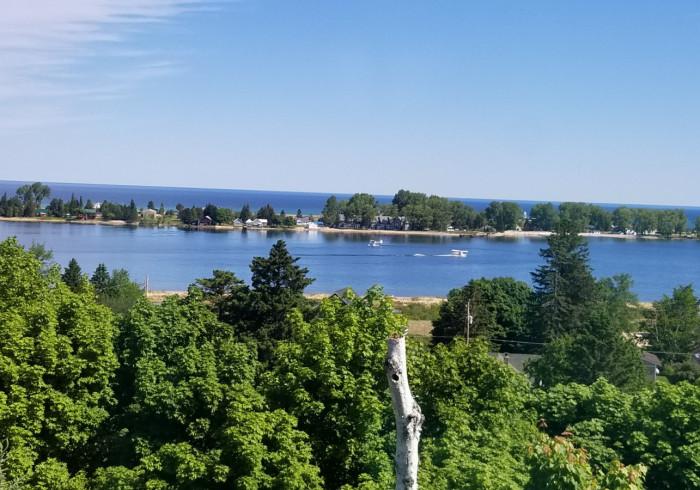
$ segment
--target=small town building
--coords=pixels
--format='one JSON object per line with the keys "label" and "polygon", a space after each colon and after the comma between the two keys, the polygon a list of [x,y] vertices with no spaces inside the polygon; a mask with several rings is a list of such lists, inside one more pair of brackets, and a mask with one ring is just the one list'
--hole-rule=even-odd
{"label": "small town building", "polygon": [[268,226],[268,220],[263,218],[258,218],[254,219],[250,219],[246,220],[245,224],[246,226],[257,227],[264,227]]}
{"label": "small town building", "polygon": [[662,364],[659,358],[655,354],[648,352],[642,352],[642,361],[644,365],[647,375],[647,377],[654,381],[655,381],[657,376],[660,372]]}
{"label": "small town building", "polygon": [[98,217],[97,215],[97,211],[94,209],[89,209],[85,208],[80,210],[78,217],[83,220],[94,220]]}

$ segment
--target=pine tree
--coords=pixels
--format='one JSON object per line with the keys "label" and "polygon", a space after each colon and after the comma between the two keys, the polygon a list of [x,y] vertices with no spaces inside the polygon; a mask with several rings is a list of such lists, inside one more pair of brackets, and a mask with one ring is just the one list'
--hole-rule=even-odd
{"label": "pine tree", "polygon": [[76,259],[72,258],[68,265],[65,269],[62,278],[63,282],[74,292],[79,292],[82,288],[83,281],[83,277],[81,269]]}
{"label": "pine tree", "polygon": [[131,223],[138,221],[139,215],[134,201],[133,198],[130,202],[127,212],[127,217],[126,221],[130,222]]}
{"label": "pine tree", "polygon": [[585,311],[596,299],[596,283],[588,262],[589,252],[585,239],[579,235],[575,224],[563,219],[557,226],[556,232],[548,238],[548,248],[541,250],[540,255],[546,262],[532,274],[534,283],[537,323],[545,339],[550,340],[562,334],[573,332],[580,328],[585,315]]}
{"label": "pine tree", "polygon": [[90,280],[91,284],[94,286],[95,292],[99,295],[103,295],[107,293],[110,283],[110,276],[107,268],[104,263],[100,263],[97,267]]}
{"label": "pine tree", "polygon": [[288,313],[294,308],[301,307],[304,303],[304,289],[312,283],[314,279],[307,277],[308,269],[296,265],[299,259],[291,256],[283,240],[278,240],[272,247],[268,257],[255,257],[250,266],[252,275],[251,313],[255,323],[249,326],[251,333],[264,343],[269,340],[279,340],[287,338],[289,333],[285,320]]}
{"label": "pine tree", "polygon": [[244,223],[253,216],[252,215],[252,214],[249,204],[246,203],[242,208],[240,214],[240,220]]}

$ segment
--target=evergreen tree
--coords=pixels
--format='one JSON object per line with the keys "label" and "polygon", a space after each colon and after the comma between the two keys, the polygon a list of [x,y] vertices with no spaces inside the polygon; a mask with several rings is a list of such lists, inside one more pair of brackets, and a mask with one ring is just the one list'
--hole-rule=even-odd
{"label": "evergreen tree", "polygon": [[245,203],[241,210],[239,217],[244,224],[247,220],[252,218],[252,213],[249,204]]}
{"label": "evergreen tree", "polygon": [[297,211],[296,216],[297,218],[301,218],[303,217],[302,210],[299,208]]}
{"label": "evergreen tree", "polygon": [[138,211],[135,203],[133,199],[132,199],[127,210],[126,217],[126,221],[130,223],[133,223],[138,221],[139,217]]}
{"label": "evergreen tree", "polygon": [[262,207],[258,210],[256,214],[256,218],[261,219],[267,219],[269,224],[276,224],[278,220],[274,208],[270,204],[266,204],[266,205]]}
{"label": "evergreen tree", "polygon": [[153,200],[149,200],[147,204],[147,208],[150,209],[155,209],[155,204]]}
{"label": "evergreen tree", "polygon": [[110,282],[110,276],[107,268],[104,263],[100,263],[97,267],[90,279],[90,281],[94,288],[98,296],[105,295],[108,291],[109,286]]}
{"label": "evergreen tree", "polygon": [[544,338],[550,340],[562,334],[573,332],[580,328],[587,308],[594,302],[596,295],[596,283],[588,263],[589,250],[585,239],[578,234],[577,224],[562,219],[557,225],[556,232],[548,238],[548,248],[541,250],[540,255],[546,262],[532,274],[534,283],[537,324]]}
{"label": "evergreen tree", "polygon": [[251,327],[253,335],[262,341],[288,339],[288,327],[285,322],[287,314],[293,309],[302,306],[304,302],[304,289],[314,281],[307,277],[308,269],[297,266],[298,258],[293,258],[289,253],[284,240],[278,240],[272,247],[268,257],[257,257],[253,259],[250,267],[252,274],[252,298],[251,311],[255,319],[254,323]]}
{"label": "evergreen tree", "polygon": [[65,205],[62,199],[58,198],[52,199],[47,208],[49,214],[54,217],[58,217],[63,218],[65,215]]}
{"label": "evergreen tree", "polygon": [[81,269],[76,259],[72,258],[67,266],[64,271],[62,278],[63,282],[74,292],[78,292],[82,290],[83,282],[83,277]]}

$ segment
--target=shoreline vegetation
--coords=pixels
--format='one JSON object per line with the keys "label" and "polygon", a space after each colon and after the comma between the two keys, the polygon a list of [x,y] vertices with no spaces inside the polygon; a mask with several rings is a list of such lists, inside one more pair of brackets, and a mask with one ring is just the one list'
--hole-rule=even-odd
{"label": "shoreline vegetation", "polygon": [[50,188],[39,182],[18,187],[15,196],[0,195],[0,221],[61,223],[118,226],[176,227],[194,231],[208,231],[273,230],[355,234],[378,236],[423,236],[507,238],[548,238],[561,220],[573,223],[579,234],[585,237],[629,239],[684,239],[700,237],[700,216],[692,229],[688,225],[688,218],[682,209],[662,209],[619,207],[610,211],[594,204],[565,202],[556,207],[551,203],[536,203],[528,213],[515,202],[493,201],[480,213],[460,201],[404,190],[398,190],[390,204],[381,204],[371,194],[357,193],[344,202],[331,195],[320,214],[304,214],[300,208],[293,215],[281,210],[278,214],[269,203],[254,213],[247,203],[238,211],[213,205],[186,207],[178,203],[174,209],[166,209],[162,202],[158,208],[152,200],[143,208],[138,208],[133,199],[127,204],[94,201],[73,195],[69,201],[53,197],[46,207],[41,207],[51,194]]}
{"label": "shoreline vegetation", "polygon": [[[553,231],[513,230],[508,230],[500,232],[490,231],[477,231],[473,230],[463,231],[402,230],[364,229],[319,227],[311,230],[301,225],[281,227],[233,225],[205,225],[193,226],[175,222],[171,223],[130,223],[123,220],[108,220],[102,221],[39,217],[8,217],[0,216],[0,222],[40,223],[126,227],[170,227],[192,231],[219,232],[247,231],[256,232],[277,231],[300,232],[314,232],[336,234],[379,236],[416,236],[439,237],[472,237],[495,238],[538,238],[545,239],[552,235]],[[695,232],[690,232],[666,237],[659,235],[642,235],[615,233],[611,232],[605,233],[597,232],[580,232],[580,236],[588,238],[606,238],[628,240],[650,240],[667,239],[672,240],[697,239]]]}
{"label": "shoreline vegetation", "polygon": [[157,303],[123,271],[100,264],[89,276],[73,258],[65,269],[51,262],[51,251],[35,244],[27,250],[13,237],[0,242],[0,302],[8,327],[0,342],[4,358],[5,443],[0,444],[0,474],[12,488],[58,488],[107,490],[117,488],[287,488],[291,489],[390,488],[394,486],[394,416],[385,378],[387,337],[404,336],[411,387],[425,418],[418,473],[422,489],[490,488],[489,480],[504,488],[560,488],[562,481],[576,481],[576,488],[622,490],[649,488],[691,488],[700,470],[696,457],[700,395],[700,301],[691,286],[681,286],[643,310],[626,275],[597,279],[591,273],[587,241],[564,220],[539,254],[543,262],[533,271],[533,285],[508,277],[472,279],[443,298],[391,299],[376,285],[361,296],[348,288],[329,295],[305,294],[314,280],[279,239],[267,255],[252,258],[250,282],[229,271],[215,269],[210,277],[195,279],[185,294],[165,294]]}
{"label": "shoreline vegetation", "polygon": [[570,222],[562,221],[539,254],[542,261],[533,272],[533,286],[510,277],[472,279],[443,298],[391,299],[376,285],[360,296],[348,287],[330,295],[306,294],[314,279],[279,239],[265,256],[251,258],[249,282],[229,270],[213,270],[211,276],[195,279],[184,294],[164,294],[158,302],[123,271],[100,263],[90,276],[73,258],[65,269],[52,262],[52,252],[36,244],[27,249],[13,237],[0,242],[0,307],[8,324],[0,343],[4,356],[7,442],[0,445],[0,473],[11,488],[111,489],[116,488],[287,488],[291,489],[390,488],[394,483],[394,418],[385,378],[387,338],[404,337],[412,387],[425,419],[418,474],[422,489],[487,488],[490,480],[505,488],[560,488],[563,480],[587,489],[691,488],[700,470],[695,451],[700,431],[695,416],[700,398],[700,302],[691,285],[680,286],[644,310],[631,290],[632,280],[625,274],[600,279],[593,277],[587,243]]}

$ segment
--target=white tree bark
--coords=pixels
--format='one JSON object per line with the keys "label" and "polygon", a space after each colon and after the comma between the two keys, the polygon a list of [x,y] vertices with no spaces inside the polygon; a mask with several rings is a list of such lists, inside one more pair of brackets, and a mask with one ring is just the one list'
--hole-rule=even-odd
{"label": "white tree bark", "polygon": [[393,409],[395,414],[397,433],[397,442],[395,458],[396,484],[396,490],[418,490],[418,476],[419,457],[418,450],[421,432],[424,419],[420,408],[411,393],[407,375],[406,358],[405,336],[388,339],[388,349],[385,366],[386,373],[391,393]]}

